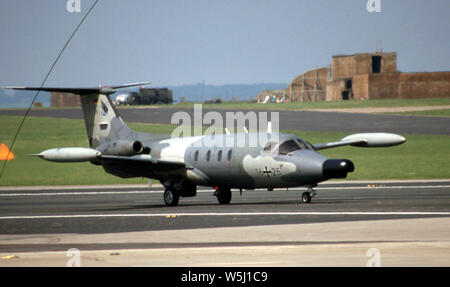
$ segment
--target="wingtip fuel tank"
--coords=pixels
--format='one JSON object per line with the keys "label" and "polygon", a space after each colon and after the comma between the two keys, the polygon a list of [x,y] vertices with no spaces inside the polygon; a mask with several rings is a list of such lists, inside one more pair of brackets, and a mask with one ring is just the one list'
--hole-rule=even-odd
{"label": "wingtip fuel tank", "polygon": [[75,147],[69,147],[65,148],[57,148],[46,150],[38,154],[33,154],[45,160],[53,162],[82,162],[91,161],[96,159],[102,155],[98,150],[89,148]]}
{"label": "wingtip fuel tank", "polygon": [[362,143],[354,144],[354,146],[363,147],[386,147],[399,145],[405,143],[406,141],[405,137],[396,134],[388,133],[360,133],[356,134],[353,134],[343,138],[341,141],[351,141],[360,139],[364,141]]}

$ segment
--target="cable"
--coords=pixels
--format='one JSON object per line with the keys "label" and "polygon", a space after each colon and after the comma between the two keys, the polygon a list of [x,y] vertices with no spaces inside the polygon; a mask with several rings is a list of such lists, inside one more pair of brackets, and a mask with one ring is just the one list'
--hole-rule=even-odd
{"label": "cable", "polygon": [[[52,65],[41,84],[40,87],[41,89],[45,84],[52,71],[62,55],[64,51],[81,26],[87,17],[97,4],[101,0],[96,0],[89,9],[82,19],[69,38],[55,60]],[[30,111],[40,92],[41,91],[37,91],[30,105],[24,115],[19,125],[15,135],[10,146],[6,159],[8,158],[14,146],[15,142],[22,127]],[[5,160],[2,167],[0,174],[0,180],[2,177],[8,161]]]}

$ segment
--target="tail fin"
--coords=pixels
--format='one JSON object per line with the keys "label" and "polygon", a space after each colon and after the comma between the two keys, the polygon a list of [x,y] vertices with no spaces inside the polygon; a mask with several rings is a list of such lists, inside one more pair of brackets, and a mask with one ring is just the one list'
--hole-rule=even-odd
{"label": "tail fin", "polygon": [[90,148],[96,148],[104,144],[109,141],[115,141],[136,138],[133,134],[134,132],[126,126],[113,104],[109,96],[110,95],[98,94],[89,94],[81,97],[82,108],[84,115],[85,122]]}
{"label": "tail fin", "polygon": [[146,85],[150,83],[145,82],[143,83],[135,83],[111,87],[85,88],[61,88],[39,87],[3,87],[7,89],[42,91],[52,92],[71,93],[80,95],[87,133],[90,147],[96,148],[106,143],[124,140],[133,140],[139,137],[138,133],[128,128],[120,116],[109,96],[111,94],[116,93],[115,89],[128,87]]}

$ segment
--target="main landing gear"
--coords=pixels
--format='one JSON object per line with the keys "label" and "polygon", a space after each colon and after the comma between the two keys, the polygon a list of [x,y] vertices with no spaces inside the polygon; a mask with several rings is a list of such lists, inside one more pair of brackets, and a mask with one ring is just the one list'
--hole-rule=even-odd
{"label": "main landing gear", "polygon": [[166,188],[164,194],[164,202],[166,206],[177,206],[179,201],[180,193],[178,192],[173,188],[169,187],[170,188]]}
{"label": "main landing gear", "polygon": [[180,180],[178,181],[166,181],[163,183],[165,188],[164,194],[163,199],[164,197],[164,202],[166,206],[177,206],[179,202],[180,197],[191,197],[196,195],[196,186],[188,182],[187,182]]}
{"label": "main landing gear", "polygon": [[220,204],[229,204],[231,200],[232,196],[231,190],[230,188],[222,187],[215,187],[215,191],[213,195],[216,196]]}
{"label": "main landing gear", "polygon": [[301,198],[301,202],[304,203],[310,203],[312,198],[317,194],[313,188],[317,186],[318,185],[310,185],[306,187],[308,190],[302,194]]}

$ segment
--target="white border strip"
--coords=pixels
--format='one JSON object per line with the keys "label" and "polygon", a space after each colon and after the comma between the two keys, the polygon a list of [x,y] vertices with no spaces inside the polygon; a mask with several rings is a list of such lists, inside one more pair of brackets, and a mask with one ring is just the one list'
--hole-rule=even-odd
{"label": "white border strip", "polygon": [[0,193],[0,197],[26,196],[52,196],[73,195],[104,195],[125,194],[144,194],[157,193],[161,193],[164,191],[150,191],[146,190],[148,191],[104,191],[94,192],[90,191],[82,192],[52,192],[54,193],[48,192],[35,192],[13,193]]}
{"label": "white border strip", "polygon": [[384,216],[389,215],[401,215],[405,216],[424,215],[437,215],[450,216],[450,212],[247,212],[249,213],[241,212],[231,212],[229,213],[159,213],[137,214],[98,214],[64,215],[52,215],[30,216],[8,216],[0,217],[0,220],[23,219],[55,219],[78,218],[102,218],[125,217],[158,217],[175,218],[180,217],[205,216],[309,216],[313,215],[314,216],[347,215],[380,215]]}
{"label": "white border strip", "polygon": [[[35,191],[19,193],[0,193],[0,197],[28,196],[52,196],[75,195],[103,195],[126,194],[156,194],[163,193],[163,190],[140,190],[136,191],[88,191],[74,192],[70,191],[64,192],[35,192]],[[439,185],[417,186],[382,186],[358,186],[348,187],[344,186],[334,187],[317,187],[316,191],[320,192],[322,190],[337,190],[335,191],[347,190],[390,189],[408,189],[412,188],[417,189],[426,189],[449,188],[450,190],[450,185]],[[289,188],[288,191],[307,190],[303,187],[296,187],[294,188]],[[206,193],[215,191],[206,189],[204,190],[198,190],[197,193]],[[286,188],[277,188],[273,191],[286,191]],[[254,189],[260,191],[264,191],[268,189]],[[246,192],[251,192],[254,190],[248,190]]]}

